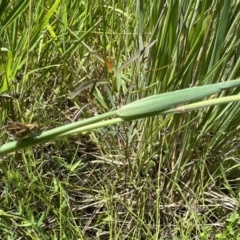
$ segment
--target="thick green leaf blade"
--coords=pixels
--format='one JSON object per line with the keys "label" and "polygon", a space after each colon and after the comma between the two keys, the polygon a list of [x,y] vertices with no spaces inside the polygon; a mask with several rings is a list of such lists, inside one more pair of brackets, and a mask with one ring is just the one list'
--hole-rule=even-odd
{"label": "thick green leaf blade", "polygon": [[122,117],[126,117],[154,115],[180,104],[201,99],[224,90],[235,87],[240,86],[240,79],[236,80],[219,83],[189,88],[152,96],[139,100],[122,107],[118,111],[118,116]]}

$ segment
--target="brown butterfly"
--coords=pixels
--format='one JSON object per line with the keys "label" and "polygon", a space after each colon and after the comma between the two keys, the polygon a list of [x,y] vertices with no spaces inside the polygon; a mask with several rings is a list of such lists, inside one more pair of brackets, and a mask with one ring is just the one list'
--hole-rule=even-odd
{"label": "brown butterfly", "polygon": [[113,72],[114,62],[113,64],[113,59],[111,59],[111,58],[98,53],[93,51],[90,51],[90,53],[95,55],[99,58],[103,60],[101,61],[104,61],[105,65],[106,64],[108,72],[111,72],[109,73]]}
{"label": "brown butterfly", "polygon": [[12,136],[17,139],[22,139],[28,137],[33,136],[37,134],[39,130],[39,125],[34,123],[32,124],[28,124],[16,122],[9,122],[8,125],[4,126],[4,127],[8,134]]}

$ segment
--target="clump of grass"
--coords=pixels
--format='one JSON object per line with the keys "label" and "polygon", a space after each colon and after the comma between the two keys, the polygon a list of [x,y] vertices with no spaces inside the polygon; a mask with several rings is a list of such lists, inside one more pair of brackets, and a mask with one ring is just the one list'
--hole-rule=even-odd
{"label": "clump of grass", "polygon": [[[238,132],[239,102],[226,105],[220,105],[188,113],[163,115],[124,122],[76,135],[65,136],[1,157],[1,211],[0,232],[10,239],[20,238],[39,239],[173,239],[234,239],[238,233],[239,224],[237,211],[239,198],[238,177],[239,167]],[[2,53],[0,65],[1,75],[1,125],[5,125],[8,121],[37,122],[43,131],[65,125],[73,121],[80,121],[112,111],[134,101],[145,97],[191,87],[215,83],[237,78],[239,74],[238,48],[239,44],[239,5],[237,1],[188,2],[158,1],[148,4],[141,1],[124,3],[120,1],[106,3],[106,1],[70,1],[10,2],[3,1],[0,8]],[[151,49],[114,76],[105,65],[107,59],[113,58],[115,62],[113,69],[117,69],[128,59],[153,40],[157,40]],[[93,85],[72,99],[67,98],[76,88],[91,81]],[[237,88],[217,94],[215,98],[239,93]],[[1,132],[1,144],[11,140],[5,133]]]}

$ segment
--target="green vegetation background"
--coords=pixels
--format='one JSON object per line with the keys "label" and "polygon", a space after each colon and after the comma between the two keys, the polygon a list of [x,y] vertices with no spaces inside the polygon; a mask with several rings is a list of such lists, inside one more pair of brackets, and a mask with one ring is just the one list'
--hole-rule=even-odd
{"label": "green vegetation background", "polygon": [[[0,157],[0,232],[4,239],[171,239],[238,239],[239,235],[239,169],[239,102],[179,114],[172,114],[131,121],[79,134],[57,139]],[[115,1],[93,0],[83,1],[0,1],[0,38],[1,46],[0,69],[0,123],[2,128],[8,121],[37,122],[43,131],[114,110],[133,101],[144,97],[186,88],[225,81],[239,77],[240,35],[240,1],[189,1],[159,0]],[[154,39],[156,42],[149,51],[125,68],[116,76],[109,70],[117,68]],[[94,83],[71,100],[69,94],[88,82]],[[0,131],[0,143],[3,144],[11,140],[5,132]],[[238,88],[214,96],[238,94]]]}

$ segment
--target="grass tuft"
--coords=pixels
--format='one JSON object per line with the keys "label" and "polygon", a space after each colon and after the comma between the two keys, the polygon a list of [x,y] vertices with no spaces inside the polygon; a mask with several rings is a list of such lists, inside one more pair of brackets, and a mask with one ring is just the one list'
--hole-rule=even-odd
{"label": "grass tuft", "polygon": [[[226,101],[224,97],[239,95],[239,87],[209,92],[210,87],[239,77],[240,1],[117,1],[56,1],[2,1],[0,5],[1,34],[0,81],[0,125],[3,130],[7,122],[38,123],[43,135],[14,142],[4,131],[0,131],[0,180],[0,201],[1,209],[0,232],[4,239],[190,239],[239,239],[239,232],[239,103],[237,98]],[[163,104],[167,105],[166,111],[160,115],[148,117],[142,114],[149,103],[144,106],[132,102],[166,92],[169,97]],[[172,109],[171,98],[177,98],[172,94],[184,89],[191,91],[198,86],[208,85],[207,90],[201,88],[191,100],[199,99],[196,95],[201,95],[200,102]],[[133,112],[131,107],[136,107],[138,119],[132,118]],[[151,104],[154,109],[159,105]],[[208,96],[212,99],[201,99]]]}

